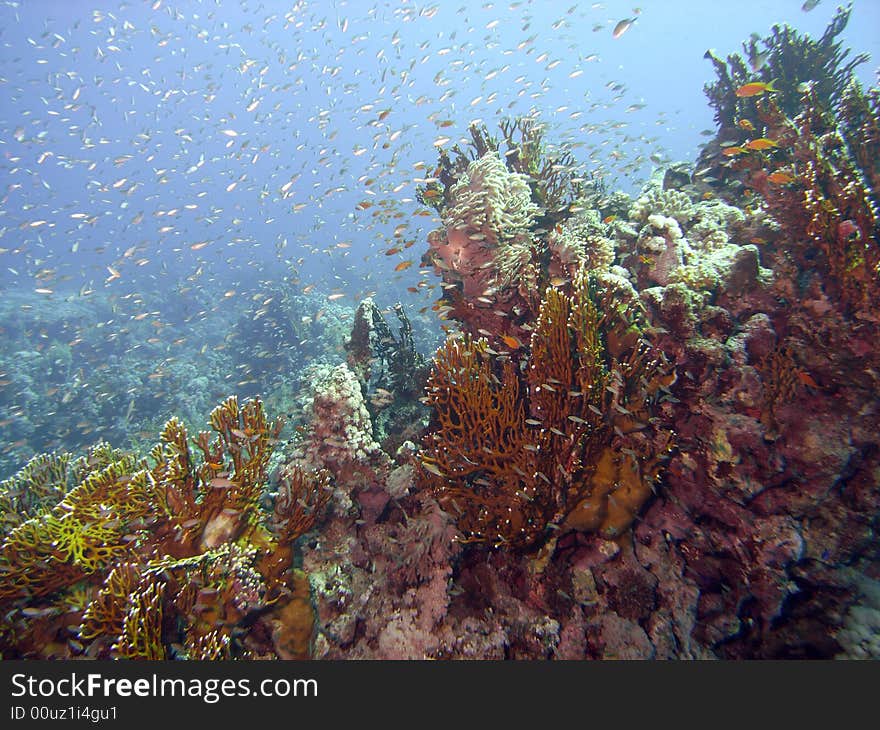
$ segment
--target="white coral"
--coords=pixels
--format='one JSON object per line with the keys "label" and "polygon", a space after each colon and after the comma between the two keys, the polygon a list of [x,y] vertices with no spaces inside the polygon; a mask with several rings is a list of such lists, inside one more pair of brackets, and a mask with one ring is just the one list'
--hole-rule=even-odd
{"label": "white coral", "polygon": [[465,230],[471,235],[478,236],[482,234],[487,242],[494,246],[504,242],[510,243],[528,234],[536,216],[542,211],[532,200],[527,176],[509,171],[497,151],[488,153],[470,163],[465,175],[449,189],[453,205],[444,220],[447,229]]}
{"label": "white coral", "polygon": [[552,251],[555,251],[563,265],[583,263],[590,271],[607,270],[613,264],[615,257],[615,242],[605,235],[605,227],[601,222],[597,211],[592,210],[581,212],[574,216],[563,221],[561,225],[549,234],[548,245]]}
{"label": "white coral", "polygon": [[634,203],[630,211],[630,218],[642,223],[646,222],[653,213],[673,218],[684,226],[694,215],[695,207],[686,193],[675,190],[664,190],[656,187],[652,187],[642,193]]}
{"label": "white coral", "polygon": [[647,224],[640,233],[638,249],[644,263],[649,280],[660,285],[672,283],[674,272],[684,264],[687,257],[691,255],[692,251],[676,219],[658,214],[652,214],[647,217]]}
{"label": "white coral", "polygon": [[325,378],[316,383],[312,403],[313,447],[325,465],[335,471],[334,466],[346,462],[363,462],[381,449],[372,435],[372,423],[356,374],[344,363],[333,368]]}

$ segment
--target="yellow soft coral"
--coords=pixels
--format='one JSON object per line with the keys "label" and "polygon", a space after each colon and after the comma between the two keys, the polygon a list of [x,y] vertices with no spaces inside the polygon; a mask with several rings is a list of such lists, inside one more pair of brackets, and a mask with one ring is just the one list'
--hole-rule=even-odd
{"label": "yellow soft coral", "polygon": [[[268,462],[282,423],[268,420],[259,399],[240,403],[233,396],[211,413],[211,430],[191,439],[181,421],[169,419],[148,459],[140,459],[100,445],[78,460],[66,455],[45,457],[4,485],[10,489],[0,507],[21,511],[3,520],[12,527],[0,544],[0,650],[4,657],[27,656],[43,650],[39,638],[79,624],[78,634],[70,640],[66,651],[101,658],[224,658],[247,655],[251,650],[239,638],[243,621],[259,621],[269,607],[284,611],[284,622],[295,617],[296,631],[283,640],[285,652],[301,655],[309,649],[303,630],[310,608],[302,576],[293,574],[294,540],[315,525],[330,497],[329,474],[290,466],[284,471],[273,513],[263,508]],[[23,490],[31,481],[41,487],[37,501],[21,502]],[[65,645],[53,643],[53,655],[64,655]],[[260,633],[268,647],[269,630]]]}

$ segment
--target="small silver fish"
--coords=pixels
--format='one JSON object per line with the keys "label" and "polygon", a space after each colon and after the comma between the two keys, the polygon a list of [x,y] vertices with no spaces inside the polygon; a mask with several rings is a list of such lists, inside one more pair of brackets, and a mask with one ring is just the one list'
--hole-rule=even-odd
{"label": "small silver fish", "polygon": [[612,38],[616,39],[620,38],[632,25],[635,22],[636,18],[627,18],[629,19],[624,19],[618,22],[614,28],[612,34]]}

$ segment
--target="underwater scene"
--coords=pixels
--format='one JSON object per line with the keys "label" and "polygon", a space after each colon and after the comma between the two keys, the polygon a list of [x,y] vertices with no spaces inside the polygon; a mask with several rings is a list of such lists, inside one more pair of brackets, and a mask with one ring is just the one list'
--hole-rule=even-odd
{"label": "underwater scene", "polygon": [[411,0],[3,0],[0,7],[0,653],[2,659],[880,659],[880,85],[873,61],[880,53],[880,3],[787,0],[736,3]]}

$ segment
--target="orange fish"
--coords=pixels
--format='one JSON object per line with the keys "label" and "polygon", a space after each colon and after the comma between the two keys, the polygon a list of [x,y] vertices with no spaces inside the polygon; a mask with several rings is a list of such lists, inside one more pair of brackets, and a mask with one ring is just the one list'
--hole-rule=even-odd
{"label": "orange fish", "polygon": [[722,152],[723,155],[729,157],[745,153],[748,151],[745,147],[739,146],[731,146],[723,149]]}
{"label": "orange fish", "polygon": [[808,373],[801,371],[797,371],[797,376],[800,382],[803,384],[813,388],[819,389],[820,387],[815,381]]}
{"label": "orange fish", "polygon": [[755,128],[753,123],[747,119],[741,119],[737,122],[737,126],[745,130],[750,131],[754,131]]}
{"label": "orange fish", "polygon": [[773,140],[766,138],[759,138],[746,142],[743,146],[749,150],[761,151],[778,147],[778,144]]}
{"label": "orange fish", "polygon": [[516,337],[508,335],[502,335],[501,339],[506,345],[512,349],[518,349],[524,346],[522,344]]}
{"label": "orange fish", "polygon": [[397,272],[403,271],[407,269],[414,263],[410,260],[405,260],[396,265],[394,269]]}
{"label": "orange fish", "polygon": [[789,173],[779,170],[778,170],[768,175],[767,180],[773,184],[782,185],[791,183],[795,180],[794,176]]}
{"label": "orange fish", "polygon": [[735,95],[740,98],[756,96],[766,93],[771,93],[779,91],[773,85],[775,80],[768,83],[760,82],[753,82],[747,83],[741,86],[735,91]]}

